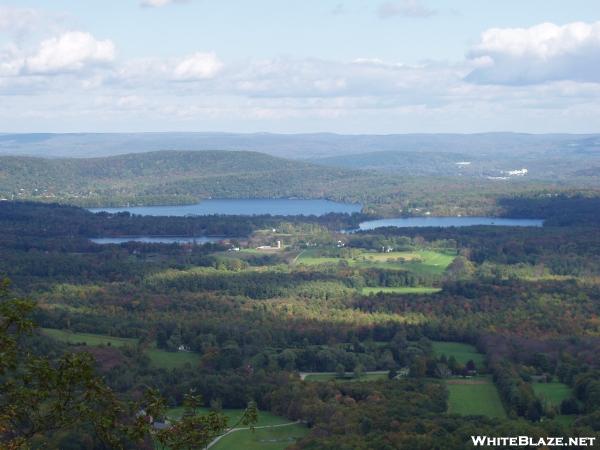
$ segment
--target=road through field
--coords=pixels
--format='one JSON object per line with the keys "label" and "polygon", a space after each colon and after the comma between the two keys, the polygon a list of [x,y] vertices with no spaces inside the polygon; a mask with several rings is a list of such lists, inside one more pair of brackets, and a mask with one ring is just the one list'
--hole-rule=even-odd
{"label": "road through field", "polygon": [[307,251],[305,250],[303,250],[293,259],[292,264],[296,264],[298,260],[301,256],[303,254]]}
{"label": "road through field", "polygon": [[[205,447],[207,450],[215,445],[223,438],[234,432],[246,430],[250,430],[250,427],[241,427],[237,428],[233,428],[229,430],[223,434],[217,437],[212,441]],[[296,421],[277,425],[273,425],[259,426],[253,428],[258,429],[275,428],[284,427],[294,425],[301,423],[301,421]]]}

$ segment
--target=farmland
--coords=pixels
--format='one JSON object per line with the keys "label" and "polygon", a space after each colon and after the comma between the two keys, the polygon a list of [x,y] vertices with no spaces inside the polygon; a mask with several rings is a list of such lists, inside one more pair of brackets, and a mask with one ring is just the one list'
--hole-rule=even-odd
{"label": "farmland", "polygon": [[211,449],[218,450],[283,450],[295,442],[300,438],[306,435],[309,431],[307,427],[301,424],[289,424],[291,425],[278,426],[266,428],[258,428],[253,431],[247,430],[242,430],[231,432],[219,440]]}
{"label": "farmland", "polygon": [[369,251],[352,251],[349,255],[331,256],[324,255],[319,249],[310,249],[302,252],[296,260],[297,264],[311,266],[329,264],[336,264],[345,263],[352,267],[406,270],[420,274],[435,275],[439,275],[443,273],[448,266],[453,260],[456,255],[428,250],[394,252],[380,253]]}
{"label": "farmland", "polygon": [[531,384],[534,391],[537,396],[544,401],[549,403],[554,406],[558,407],[562,401],[568,398],[572,395],[572,391],[570,387],[560,382],[550,382],[548,383],[536,382]]}
{"label": "farmland", "polygon": [[371,270],[388,271],[398,274],[405,274],[398,277],[388,276],[387,279],[371,280],[367,285],[359,289],[363,295],[382,293],[393,294],[431,294],[441,291],[437,288],[444,273],[455,257],[455,253],[436,251],[422,248],[410,251],[397,251],[379,252],[360,249],[340,249],[336,252],[327,251],[317,248],[303,250],[294,260],[293,264],[299,267],[308,267],[316,269],[322,266],[331,268],[336,267],[340,268],[347,267],[357,270],[367,271]]}
{"label": "farmland", "polygon": [[496,418],[505,418],[506,414],[496,388],[490,377],[479,377],[471,379],[451,379],[446,382],[449,393],[448,412],[452,414],[467,415],[481,415]]}
{"label": "farmland", "polygon": [[171,369],[185,366],[187,364],[194,365],[198,363],[199,357],[196,353],[184,351],[185,352],[172,352],[163,350],[154,347],[148,348],[145,353],[150,359],[152,365],[158,368]]}
{"label": "farmland", "polygon": [[[54,339],[73,345],[102,346],[112,346],[116,347],[129,346],[133,346],[137,344],[137,340],[130,338],[122,338],[90,333],[76,333],[68,331],[45,328],[41,332]],[[169,352],[152,346],[145,351],[145,355],[149,358],[151,363],[154,367],[168,369],[182,367],[188,364],[197,364],[199,357],[196,353],[190,352]]]}
{"label": "farmland", "polygon": [[103,345],[119,347],[127,345],[134,345],[138,342],[136,339],[128,338],[124,338],[88,333],[79,333],[62,330],[43,328],[42,333],[54,339],[73,345],[79,345],[98,346]]}
{"label": "farmland", "polygon": [[[246,425],[238,424],[245,410],[241,409],[230,409],[226,408],[218,411],[228,417],[228,426],[235,428],[218,439],[210,449],[271,449],[275,450],[284,449],[295,441],[308,433],[308,428],[304,425],[292,422],[286,418],[278,416],[266,411],[258,411],[258,421],[254,424],[255,430],[251,432]],[[184,407],[178,407],[167,410],[167,418],[172,421],[177,420],[184,414]],[[208,414],[211,410],[207,406],[194,410],[199,414]]]}
{"label": "farmland", "polygon": [[[184,437],[186,422],[177,422],[192,394],[199,416],[188,415],[190,421],[214,420],[215,426],[202,445],[227,432],[211,449],[281,448],[464,448],[464,437],[475,431],[492,436],[515,425],[523,435],[551,435],[563,425],[562,435],[594,435],[597,416],[598,344],[600,237],[596,228],[557,226],[529,229],[478,227],[459,229],[389,229],[340,234],[340,226],[363,217],[174,217],[160,218],[122,214],[98,214],[69,206],[6,203],[0,206],[2,269],[13,286],[0,296],[33,301],[31,318],[42,330],[24,338],[14,357],[21,358],[7,379],[23,386],[22,373],[32,368],[27,355],[49,359],[52,383],[67,379],[60,371],[83,368],[111,389],[123,411],[150,410],[146,393],[151,388],[162,400],[150,413],[158,423],[146,434],[162,440],[156,428]],[[239,237],[206,244],[167,245],[144,242],[98,245],[87,237],[99,236],[157,235],[174,229],[183,236],[202,230],[208,234]],[[72,448],[65,443],[97,442],[87,417],[66,439],[58,433],[39,434],[53,448]],[[254,434],[237,421],[250,401],[260,410]],[[281,240],[284,250],[263,252],[252,250]],[[205,414],[211,410],[223,412],[230,419],[227,426],[221,418]],[[99,412],[107,405],[103,397],[89,406]],[[532,279],[524,275],[547,274],[560,278]],[[160,442],[167,448],[182,448],[173,441]],[[27,418],[32,408],[23,408],[20,417]],[[552,379],[554,383],[533,383],[539,379]]]}

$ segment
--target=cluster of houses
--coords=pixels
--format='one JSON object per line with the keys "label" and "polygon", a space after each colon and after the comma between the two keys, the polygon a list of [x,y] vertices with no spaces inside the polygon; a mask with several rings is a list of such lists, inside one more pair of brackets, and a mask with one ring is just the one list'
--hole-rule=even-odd
{"label": "cluster of houses", "polygon": [[523,176],[527,175],[528,171],[528,169],[524,168],[522,169],[520,169],[507,171],[503,172],[510,176]]}

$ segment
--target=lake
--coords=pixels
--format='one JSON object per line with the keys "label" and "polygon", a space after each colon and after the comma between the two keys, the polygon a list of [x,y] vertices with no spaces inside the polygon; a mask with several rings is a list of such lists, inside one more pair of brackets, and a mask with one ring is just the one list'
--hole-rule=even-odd
{"label": "lake", "polygon": [[157,244],[171,244],[175,243],[179,244],[194,243],[200,244],[211,243],[216,243],[226,238],[219,237],[184,237],[138,236],[126,237],[96,238],[89,239],[96,244],[120,244],[128,242],[159,243]]}
{"label": "lake", "polygon": [[105,211],[110,213],[127,212],[133,214],[149,216],[173,216],[236,215],[279,215],[283,216],[302,215],[312,215],[319,216],[329,213],[352,213],[361,211],[361,204],[351,204],[319,199],[306,200],[294,199],[211,199],[192,205],[164,206],[128,207],[120,208],[94,208],[89,211],[96,212]]}
{"label": "lake", "polygon": [[359,224],[359,230],[371,230],[382,227],[396,227],[400,228],[413,227],[460,227],[482,225],[505,226],[537,227],[541,227],[544,221],[536,219],[518,219],[487,217],[410,217],[406,218],[381,219],[363,222]]}

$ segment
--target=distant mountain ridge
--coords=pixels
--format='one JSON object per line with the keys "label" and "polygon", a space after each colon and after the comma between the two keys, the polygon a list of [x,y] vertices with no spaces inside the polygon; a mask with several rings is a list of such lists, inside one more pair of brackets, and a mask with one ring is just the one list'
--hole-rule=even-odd
{"label": "distant mountain ridge", "polygon": [[352,154],[313,159],[312,161],[318,164],[334,167],[339,167],[351,169],[368,169],[386,172],[396,172],[401,173],[405,171],[414,175],[431,175],[435,176],[444,175],[458,175],[460,169],[464,172],[469,172],[472,155],[457,153],[425,151],[421,152],[411,151],[400,152],[396,151],[383,151],[368,153]]}
{"label": "distant mountain ridge", "polygon": [[348,135],[325,133],[301,134],[275,134],[265,133],[243,134],[230,133],[159,132],[155,133],[82,133],[60,134],[45,133],[33,134],[0,134],[0,155],[56,157],[94,157],[163,150],[198,151],[203,150],[254,151],[295,159],[311,159],[344,155],[387,151],[402,152],[441,152],[473,154],[478,156],[505,154],[518,155],[562,151],[597,152],[600,148],[600,134],[545,134],[541,135],[509,133],[451,134]]}

